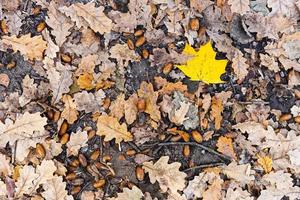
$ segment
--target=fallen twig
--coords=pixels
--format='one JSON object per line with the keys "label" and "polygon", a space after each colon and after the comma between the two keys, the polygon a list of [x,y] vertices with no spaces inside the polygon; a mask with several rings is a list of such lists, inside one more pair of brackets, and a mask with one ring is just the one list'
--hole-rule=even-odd
{"label": "fallen twig", "polygon": [[194,170],[201,169],[209,167],[214,167],[223,165],[225,164],[221,162],[217,162],[217,163],[204,164],[188,168],[182,171],[185,171],[183,172]]}

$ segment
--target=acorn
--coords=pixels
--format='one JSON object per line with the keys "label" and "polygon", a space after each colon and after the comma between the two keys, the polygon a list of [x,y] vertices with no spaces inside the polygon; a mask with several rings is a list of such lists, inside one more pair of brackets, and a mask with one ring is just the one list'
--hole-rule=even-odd
{"label": "acorn", "polygon": [[71,184],[75,186],[79,186],[83,184],[84,183],[84,179],[82,178],[78,178],[73,180],[72,179]]}
{"label": "acorn", "polygon": [[190,146],[188,145],[184,145],[183,149],[183,153],[184,157],[187,157],[185,158],[189,157],[190,153]]}
{"label": "acorn", "polygon": [[81,153],[78,155],[78,159],[80,163],[83,167],[86,167],[87,165],[87,160],[85,156]]}
{"label": "acorn", "polygon": [[98,189],[99,188],[103,187],[104,186],[106,182],[105,179],[101,179],[93,183],[93,187]]}
{"label": "acorn", "polygon": [[137,37],[142,36],[144,34],[144,30],[140,29],[136,31],[135,30],[134,36]]}
{"label": "acorn", "polygon": [[135,43],[135,46],[138,47],[142,46],[146,41],[146,38],[143,36],[142,36],[138,38]]}
{"label": "acorn", "polygon": [[300,123],[300,116],[295,117],[294,119],[296,123]]}
{"label": "acorn", "polygon": [[279,121],[281,121],[281,122],[290,120],[292,117],[292,115],[290,114],[284,114],[280,116]]}
{"label": "acorn", "polygon": [[72,172],[66,175],[66,180],[70,181],[75,179],[77,177],[76,173]]}
{"label": "acorn", "polygon": [[35,153],[37,156],[37,157],[42,159],[46,156],[46,152],[44,146],[42,144],[38,143],[36,145]]}
{"label": "acorn", "polygon": [[8,34],[9,30],[8,32],[8,27],[5,21],[6,20],[1,20],[1,29],[4,34]]}
{"label": "acorn", "polygon": [[144,170],[141,166],[137,166],[136,169],[136,177],[139,181],[143,181],[144,179],[145,174]]}
{"label": "acorn", "polygon": [[96,134],[96,131],[94,130],[89,130],[88,133],[88,138],[89,140],[93,138]]}
{"label": "acorn", "polygon": [[148,59],[149,57],[149,51],[147,49],[143,49],[142,52],[142,56],[144,59]]}
{"label": "acorn", "polygon": [[141,112],[145,111],[146,107],[146,103],[145,99],[141,98],[140,98],[137,103],[137,107],[140,112]]}
{"label": "acorn", "polygon": [[46,115],[47,116],[49,120],[53,120],[54,116],[54,111],[52,110],[47,110]]}
{"label": "acorn", "polygon": [[60,54],[61,56],[61,60],[66,63],[70,63],[72,60],[72,59],[69,55],[65,54]]}
{"label": "acorn", "polygon": [[111,102],[109,98],[108,97],[104,99],[102,107],[105,109],[108,109],[110,105]]}
{"label": "acorn", "polygon": [[41,32],[45,29],[46,25],[46,23],[44,22],[42,22],[38,24],[36,30],[38,31],[36,32]]}
{"label": "acorn", "polygon": [[196,18],[194,18],[190,20],[189,25],[191,30],[196,31],[200,28],[200,23],[198,19]]}
{"label": "acorn", "polygon": [[100,154],[100,150],[96,150],[90,155],[90,159],[93,160],[97,160]]}
{"label": "acorn", "polygon": [[128,47],[130,50],[134,50],[135,48],[134,42],[130,39],[128,39],[127,42]]}
{"label": "acorn", "polygon": [[172,142],[176,142],[180,140],[181,139],[183,138],[179,135],[175,135],[177,136],[171,136],[173,137],[169,140]]}
{"label": "acorn", "polygon": [[202,136],[198,131],[194,130],[193,132],[192,130],[192,136],[194,140],[198,143],[201,143],[203,141],[203,137]]}
{"label": "acorn", "polygon": [[132,156],[136,154],[136,151],[134,149],[130,149],[126,151],[126,155],[128,156]]}
{"label": "acorn", "polygon": [[64,135],[65,134],[67,130],[69,125],[68,124],[66,120],[65,119],[61,125],[59,132],[59,135]]}
{"label": "acorn", "polygon": [[81,188],[80,186],[77,186],[73,188],[70,193],[72,195],[74,195],[80,192]]}
{"label": "acorn", "polygon": [[105,155],[105,157],[104,155],[102,159],[103,161],[104,162],[108,162],[113,158],[109,155]]}
{"label": "acorn", "polygon": [[166,63],[163,67],[162,72],[165,74],[169,74],[173,68],[173,64],[171,63]]}
{"label": "acorn", "polygon": [[69,166],[78,167],[80,163],[78,159],[75,159],[69,163],[71,165]]}
{"label": "acorn", "polygon": [[68,135],[67,133],[63,135],[60,140],[60,143],[64,145],[65,144],[69,141],[69,133]]}
{"label": "acorn", "polygon": [[11,61],[11,62],[7,64],[7,68],[10,69],[14,68],[16,66],[16,62],[15,61]]}
{"label": "acorn", "polygon": [[58,111],[56,111],[54,112],[53,121],[56,122],[60,119],[60,114],[62,114]]}

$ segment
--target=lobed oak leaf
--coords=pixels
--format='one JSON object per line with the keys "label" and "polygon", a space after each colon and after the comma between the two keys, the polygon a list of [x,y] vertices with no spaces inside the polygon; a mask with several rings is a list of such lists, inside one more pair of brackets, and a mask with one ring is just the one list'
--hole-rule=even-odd
{"label": "lobed oak leaf", "polygon": [[229,166],[222,167],[222,171],[227,177],[235,180],[243,185],[247,184],[254,180],[255,180],[254,173],[253,169],[252,171],[251,169],[251,165],[249,164],[243,164],[239,165],[235,162],[233,162],[228,165]]}
{"label": "lobed oak leaf", "polygon": [[87,90],[92,90],[95,86],[93,82],[94,79],[92,74],[88,73],[84,73],[80,75],[79,76],[77,80],[77,85],[78,85],[80,89]]}
{"label": "lobed oak leaf", "polygon": [[15,194],[15,198],[21,197],[24,194],[29,194],[30,192],[30,190],[34,190],[34,181],[40,176],[35,172],[35,168],[31,166],[25,165],[20,171],[20,175],[15,185],[16,185]]}
{"label": "lobed oak leaf", "polygon": [[220,79],[220,78],[223,73],[225,73],[225,68],[227,64],[227,60],[215,60],[216,52],[213,50],[211,42],[208,42],[208,43],[201,47],[199,51],[195,51],[190,45],[186,44],[183,53],[187,55],[191,55],[195,57],[189,59],[185,65],[177,65],[178,68],[193,81],[197,81],[200,80],[207,84],[212,83],[221,83],[225,82]]}
{"label": "lobed oak leaf", "polygon": [[269,156],[259,156],[258,154],[258,159],[257,161],[260,166],[264,169],[265,173],[268,173],[272,171],[272,158]]}
{"label": "lobed oak leaf", "polygon": [[125,119],[127,123],[128,124],[130,125],[131,124],[136,120],[137,116],[138,110],[137,106],[138,98],[137,94],[132,94],[125,102],[124,108]]}
{"label": "lobed oak leaf", "polygon": [[154,92],[153,86],[151,83],[147,83],[144,81],[143,81],[140,86],[140,88],[137,92],[139,97],[140,98],[144,99],[146,102],[146,107],[145,112],[149,114],[151,119],[152,119],[157,122],[161,119],[160,111],[159,110],[159,106],[156,105],[156,103],[158,96],[158,92]]}
{"label": "lobed oak leaf", "polygon": [[107,17],[103,11],[104,11],[104,7],[103,6],[97,7],[96,8],[94,3],[91,2],[86,4],[78,3],[72,4],[71,6],[67,7],[62,7],[58,9],[61,11],[71,18],[72,21],[76,22],[77,27],[79,28],[83,27],[86,28],[90,27],[92,29],[96,32],[98,32],[101,34],[108,33],[111,31],[113,23],[112,20]]}
{"label": "lobed oak leaf", "polygon": [[61,114],[61,117],[67,120],[69,124],[72,124],[77,120],[79,112],[77,111],[77,107],[74,101],[70,95],[65,95],[62,98],[63,103],[64,101],[64,109]]}
{"label": "lobed oak leaf", "polygon": [[73,133],[71,134],[69,142],[67,144],[67,154],[68,156],[72,155],[77,156],[80,148],[83,147],[87,145],[88,137],[87,133],[88,132],[79,130],[75,133]]}
{"label": "lobed oak leaf", "polygon": [[204,190],[203,196],[203,200],[217,200],[221,199],[222,194],[221,193],[222,189],[222,185],[223,181],[219,176],[217,176],[210,182],[212,182],[211,185],[209,185],[207,190],[205,192]]}
{"label": "lobed oak leaf", "polygon": [[216,145],[218,148],[217,150],[225,155],[226,155],[236,160],[237,160],[237,157],[233,147],[233,143],[232,138],[222,136],[220,137],[219,137]]}
{"label": "lobed oak leaf", "polygon": [[124,93],[120,93],[122,94],[118,95],[117,99],[111,103],[110,108],[109,106],[110,111],[110,115],[113,117],[117,118],[119,120],[124,116],[125,108],[125,103],[126,103],[125,99],[125,95]]}
{"label": "lobed oak leaf", "polygon": [[109,200],[141,200],[143,196],[144,196],[142,192],[138,187],[134,186],[133,185],[132,189],[127,188],[123,188],[123,192],[122,193],[118,193],[118,194],[117,198],[109,198]]}
{"label": "lobed oak leaf", "polygon": [[17,39],[16,35],[10,36],[2,36],[2,42],[7,45],[11,45],[12,49],[16,52],[16,51],[20,51],[20,53],[24,55],[30,60],[34,60],[34,59],[38,60],[42,60],[43,58],[43,53],[47,47],[47,42],[43,40],[42,36],[37,36],[31,37],[29,33],[18,38]]}
{"label": "lobed oak leaf", "polygon": [[163,192],[167,192],[168,188],[172,193],[177,193],[178,190],[182,191],[184,189],[185,185],[185,179],[186,175],[184,172],[180,172],[179,169],[181,165],[180,163],[176,162],[169,164],[168,165],[169,157],[167,156],[162,156],[154,165],[152,161],[143,163],[142,169],[146,170],[144,171],[149,173],[150,182],[153,184],[157,181],[159,184]]}
{"label": "lobed oak leaf", "polygon": [[133,137],[131,133],[127,131],[127,127],[125,123],[121,124],[119,122],[115,117],[100,115],[97,121],[97,134],[101,136],[104,136],[104,141],[109,141],[115,138],[115,142],[119,144],[122,141],[128,142],[133,140]]}
{"label": "lobed oak leaf", "polygon": [[235,74],[239,80],[239,81],[243,81],[247,75],[248,74],[248,70],[249,66],[246,62],[247,62],[247,59],[244,58],[242,52],[241,52],[238,50],[236,50],[234,54],[234,58],[232,60],[232,67],[233,69]]}
{"label": "lobed oak leaf", "polygon": [[44,184],[43,183],[43,188],[45,191],[40,194],[46,199],[49,200],[66,200],[68,192],[67,192],[66,188],[66,184],[63,180],[61,176],[55,176],[55,177],[49,180]]}

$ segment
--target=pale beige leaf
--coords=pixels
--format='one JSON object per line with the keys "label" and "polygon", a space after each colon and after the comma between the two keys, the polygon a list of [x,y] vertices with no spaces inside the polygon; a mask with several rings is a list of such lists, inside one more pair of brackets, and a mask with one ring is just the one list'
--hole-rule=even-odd
{"label": "pale beige leaf", "polygon": [[2,181],[0,179],[0,198],[1,198],[5,199],[6,197],[7,192],[6,189],[6,184]]}
{"label": "pale beige leaf", "polygon": [[189,118],[187,117],[186,116],[186,115],[188,111],[191,104],[192,103],[186,102],[180,102],[180,108],[176,110],[177,109],[175,109],[173,114],[169,116],[170,121],[176,124],[177,125],[182,125],[185,120]]}
{"label": "pale beige leaf", "polygon": [[120,142],[124,140],[125,142],[134,140],[133,139],[133,137],[131,133],[127,131],[127,127],[125,123],[121,124],[119,122],[116,118],[109,116],[105,116],[103,115],[99,117],[97,123],[97,134],[101,136],[105,136],[104,139],[104,141],[109,141],[115,138],[115,142],[119,144],[120,144]]}
{"label": "pale beige leaf", "polygon": [[212,185],[209,185],[207,190],[203,193],[203,200],[217,200],[221,199],[221,193],[223,180],[220,177],[216,176],[218,177],[214,178],[211,184]]}
{"label": "pale beige leaf", "polygon": [[34,81],[34,79],[32,79],[28,76],[30,75],[26,75],[23,80],[22,82],[23,88],[23,92],[19,99],[19,102],[22,107],[26,105],[28,103],[33,99],[35,98],[38,91],[36,82],[35,84]]}
{"label": "pale beige leaf", "polygon": [[72,20],[76,22],[77,27],[81,28],[82,26],[86,28],[89,26],[96,32],[98,32],[101,34],[107,33],[111,31],[113,23],[112,22],[104,13],[104,6],[96,7],[95,8],[95,4],[91,2],[86,4],[78,3],[73,4],[69,7],[64,7],[60,8],[60,11],[64,12],[67,16],[71,17]]}
{"label": "pale beige leaf", "polygon": [[16,35],[10,36],[2,36],[2,42],[7,45],[11,45],[13,50],[16,52],[16,51],[20,51],[21,54],[25,55],[28,59],[32,60],[36,59],[37,60],[42,60],[43,58],[43,53],[47,47],[47,42],[42,39],[42,36],[38,36],[30,37],[30,33],[17,38]]}
{"label": "pale beige leaf", "polygon": [[137,105],[138,99],[137,94],[132,94],[128,99],[128,101],[127,99],[124,106],[125,114],[125,119],[127,123],[128,124],[130,125],[131,124],[136,120],[138,111]]}
{"label": "pale beige leaf", "polygon": [[77,107],[74,101],[70,95],[65,95],[62,97],[62,101],[63,101],[65,105],[63,112],[61,113],[61,117],[67,120],[69,124],[72,124],[77,120],[79,112],[77,111]]}
{"label": "pale beige leaf", "polygon": [[75,94],[74,96],[74,100],[77,107],[77,110],[81,111],[85,111],[87,113],[92,112],[96,112],[100,110],[103,102],[104,97],[105,99],[105,94],[103,90],[99,90],[95,93],[88,93],[87,91],[83,91]]}
{"label": "pale beige leaf", "polygon": [[45,52],[45,55],[50,58],[53,59],[56,57],[56,53],[59,52],[59,47],[53,42],[51,37],[50,36],[49,31],[46,29],[44,29],[43,33],[42,31],[43,36],[47,43],[47,48]]}
{"label": "pale beige leaf", "polygon": [[163,192],[167,192],[168,188],[172,193],[176,193],[179,189],[181,191],[184,189],[185,185],[185,179],[186,175],[184,172],[180,172],[179,169],[181,165],[180,163],[176,162],[169,164],[168,165],[169,157],[167,156],[163,156],[154,164],[153,165],[153,161],[143,163],[143,169],[147,172],[149,173],[150,182],[153,184],[157,181],[159,184]]}
{"label": "pale beige leaf", "polygon": [[48,200],[66,200],[67,194],[66,188],[66,184],[63,180],[61,176],[57,177],[56,175],[55,177],[49,180],[44,184],[43,183],[43,188],[45,191],[41,193],[44,198]]}
{"label": "pale beige leaf", "polygon": [[11,169],[9,160],[6,159],[6,156],[0,153],[0,175],[11,175],[12,170]]}
{"label": "pale beige leaf", "polygon": [[20,171],[20,175],[16,183],[16,190],[15,197],[20,197],[24,194],[29,194],[31,189],[35,189],[34,186],[34,180],[36,180],[39,176],[39,175],[35,173],[35,168],[31,166],[25,165]]}
{"label": "pale beige leaf", "polygon": [[72,74],[70,71],[66,70],[64,70],[60,72],[58,71],[54,68],[50,68],[47,72],[48,78],[50,82],[50,87],[53,92],[52,95],[53,95],[52,99],[52,103],[55,104],[59,101],[64,93],[68,93],[70,90],[69,88],[73,82],[72,78]]}
{"label": "pale beige leaf", "polygon": [[117,99],[111,103],[110,108],[109,106],[110,111],[110,115],[113,117],[117,118],[119,120],[124,116],[125,108],[125,95],[124,93],[120,93],[122,94],[118,95]]}
{"label": "pale beige leaf", "polygon": [[294,3],[296,2],[293,0],[269,0],[267,1],[268,7],[272,9],[272,13],[271,11],[270,15],[284,15],[290,17],[290,14],[291,16],[293,9],[291,8],[295,7]]}
{"label": "pale beige leaf", "polygon": [[228,3],[231,7],[231,11],[242,15],[247,13],[247,11],[250,11],[249,2],[249,0],[228,0]]}
{"label": "pale beige leaf", "polygon": [[246,76],[247,76],[248,72],[249,65],[245,62],[247,62],[247,59],[244,58],[242,52],[241,53],[238,49],[235,53],[235,55],[232,61],[232,67],[233,69],[235,74],[240,81],[243,81]]}
{"label": "pale beige leaf", "polygon": [[243,164],[239,165],[235,162],[233,162],[229,164],[229,165],[222,168],[222,172],[229,178],[233,179],[239,182],[243,185],[250,183],[250,182],[255,180],[254,173],[253,169],[252,171],[251,169],[251,165],[249,164]]}
{"label": "pale beige leaf", "polygon": [[0,76],[0,85],[7,87],[9,86],[10,80],[9,76],[6,74],[5,73],[1,73]]}
{"label": "pale beige leaf", "polygon": [[67,37],[70,33],[69,29],[73,26],[73,24],[68,17],[67,17],[62,13],[59,11],[58,6],[55,1],[51,1],[49,5],[47,7],[48,10],[46,20],[47,25],[48,25],[52,28],[51,33],[51,34],[55,36],[55,40],[57,45],[60,47],[66,41]]}
{"label": "pale beige leaf", "polygon": [[146,108],[145,112],[149,114],[151,119],[152,119],[157,122],[161,119],[160,111],[159,110],[159,105],[158,107],[156,103],[158,96],[158,92],[154,92],[153,86],[151,83],[143,82],[142,82],[140,86],[140,88],[137,92],[139,97],[145,100],[146,102]]}
{"label": "pale beige leaf", "polygon": [[53,175],[54,173],[57,169],[53,161],[51,160],[43,160],[41,164],[36,167],[36,173],[40,176],[34,181],[36,185],[43,184],[47,181],[53,178]]}
{"label": "pale beige leaf", "polygon": [[92,54],[88,55],[82,58],[78,66],[78,68],[75,73],[76,76],[77,74],[77,76],[81,74],[86,73],[92,74],[94,73],[94,69],[97,62],[98,56],[99,55],[95,55]]}
{"label": "pale beige leaf", "polygon": [[266,67],[270,70],[274,71],[275,72],[279,72],[280,70],[280,69],[277,62],[275,60],[273,56],[270,56],[266,54],[260,54],[260,58],[261,64],[262,65]]}
{"label": "pale beige leaf", "polygon": [[79,130],[75,133],[73,133],[71,134],[69,142],[67,144],[67,154],[68,156],[72,155],[77,156],[80,148],[83,147],[87,145],[88,137],[87,133],[88,132]]}
{"label": "pale beige leaf", "polygon": [[115,198],[109,198],[109,200],[141,200],[143,196],[144,196],[142,192],[138,187],[134,186],[133,185],[132,189],[127,188],[123,188],[123,192],[122,193],[118,193],[118,196]]}
{"label": "pale beige leaf", "polygon": [[134,50],[129,49],[128,45],[126,44],[117,44],[112,47],[111,47],[109,51],[111,55],[111,57],[117,59],[117,60],[119,63],[119,65],[126,66],[127,66],[128,62],[131,61],[138,61],[140,59],[139,55],[136,54]]}

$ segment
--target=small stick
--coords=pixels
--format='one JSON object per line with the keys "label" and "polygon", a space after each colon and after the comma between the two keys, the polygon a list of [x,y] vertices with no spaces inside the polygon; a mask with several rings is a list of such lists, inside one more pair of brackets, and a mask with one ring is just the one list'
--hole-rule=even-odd
{"label": "small stick", "polygon": [[217,163],[204,164],[188,168],[182,171],[185,171],[183,172],[194,170],[201,169],[209,167],[214,167],[223,165],[225,164],[221,162],[217,162]]}
{"label": "small stick", "polygon": [[196,146],[207,151],[220,157],[221,158],[222,158],[227,161],[231,161],[232,160],[231,158],[216,151],[210,148],[200,144],[193,142],[166,142],[164,143],[160,143],[156,145],[160,146],[175,145],[189,145]]}

